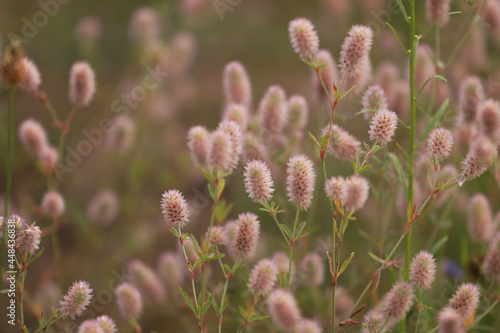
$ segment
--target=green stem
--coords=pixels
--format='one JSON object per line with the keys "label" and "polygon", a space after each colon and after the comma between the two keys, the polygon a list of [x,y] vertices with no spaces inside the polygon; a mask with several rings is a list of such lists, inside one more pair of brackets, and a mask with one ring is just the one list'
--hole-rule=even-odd
{"label": "green stem", "polygon": [[[197,308],[198,310],[198,305],[196,291],[194,280],[194,274],[194,270],[190,272],[190,277],[192,286],[193,293],[193,297],[195,301],[196,310]],[[183,252],[184,257],[187,265],[189,264],[189,259],[186,252],[185,247],[184,241],[181,241],[181,244]],[[181,237],[182,237],[181,229],[180,228],[180,223],[178,226],[178,232]],[[193,274],[192,277],[191,274],[192,274]],[[192,263],[191,266],[192,268]]]}
{"label": "green stem", "polygon": [[300,206],[297,206],[296,214],[294,223],[292,235],[289,246],[290,246],[289,255],[289,268],[287,278],[287,290],[290,290],[292,269],[293,253],[293,248],[295,241],[295,237],[296,229],[299,217],[300,210]]}
{"label": "green stem", "polygon": [[26,270],[25,270],[21,272],[20,282],[19,295],[20,303],[19,301],[20,309],[20,322],[23,327],[24,323],[24,311],[23,300],[25,284],[25,280],[27,272]]}
{"label": "green stem", "polygon": [[62,126],[59,143],[58,151],[59,161],[63,161],[63,153],[65,142],[66,136],[68,132],[72,122],[75,116],[77,111],[77,107],[73,107],[68,116],[68,117]]}
{"label": "green stem", "polygon": [[[229,281],[231,277],[228,277],[225,269],[222,263],[222,259],[218,259],[223,273],[226,278],[222,295],[221,303],[220,308],[221,314],[220,312],[220,317],[218,320],[218,332],[221,333],[222,331],[223,312],[224,312],[226,294]],[[240,255],[238,255],[231,269],[232,273],[239,266],[240,262]],[[216,247],[217,252],[218,254],[218,250]]]}

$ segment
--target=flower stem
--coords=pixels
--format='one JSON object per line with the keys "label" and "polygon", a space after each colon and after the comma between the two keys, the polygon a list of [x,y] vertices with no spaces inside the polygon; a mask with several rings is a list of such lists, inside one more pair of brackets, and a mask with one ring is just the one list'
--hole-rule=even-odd
{"label": "flower stem", "polygon": [[297,206],[296,214],[294,222],[293,231],[291,237],[290,243],[289,266],[288,274],[287,279],[287,290],[290,290],[291,280],[292,269],[293,255],[293,248],[295,241],[295,237],[296,229],[299,217],[300,210],[300,206]]}

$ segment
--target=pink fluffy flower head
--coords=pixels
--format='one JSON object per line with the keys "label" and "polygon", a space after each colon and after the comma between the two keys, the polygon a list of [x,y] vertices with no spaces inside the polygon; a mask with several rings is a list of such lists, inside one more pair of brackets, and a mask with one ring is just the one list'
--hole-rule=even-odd
{"label": "pink fluffy flower head", "polygon": [[177,253],[168,251],[162,253],[159,257],[158,261],[157,270],[159,276],[166,285],[170,287],[176,287],[181,284],[183,279],[185,275],[185,264],[181,258]]}
{"label": "pink fluffy flower head", "polygon": [[111,190],[106,189],[98,192],[92,199],[89,203],[87,209],[87,214],[90,219],[94,222],[101,225],[106,226],[111,224],[116,221],[119,214],[120,208],[120,201],[118,197],[115,192]]}
{"label": "pink fluffy flower head", "polygon": [[267,301],[269,314],[273,323],[278,327],[285,330],[290,331],[298,325],[302,318],[300,310],[294,297],[290,292],[281,289],[277,289],[271,293]]}
{"label": "pink fluffy flower head", "polygon": [[433,158],[437,160],[442,160],[448,157],[452,148],[453,144],[453,136],[451,132],[447,129],[439,127],[441,128],[436,128],[432,130],[429,136],[428,143],[427,147],[429,155]]}
{"label": "pink fluffy flower head", "polygon": [[205,167],[208,150],[208,144],[210,135],[207,129],[203,126],[194,126],[188,131],[187,138],[187,144],[190,151],[191,157],[195,164],[200,167]]}
{"label": "pink fluffy flower head", "polygon": [[425,289],[429,289],[434,281],[436,272],[436,265],[435,258],[431,254],[426,251],[420,251],[413,259],[410,266],[410,279],[418,288]]}
{"label": "pink fluffy flower head", "polygon": [[43,197],[41,207],[45,214],[53,218],[57,218],[61,217],[65,210],[65,202],[63,196],[59,192],[55,191],[50,191],[46,193]]}
{"label": "pink fluffy flower head", "polygon": [[370,333],[378,332],[382,327],[384,324],[385,320],[385,316],[380,312],[376,310],[371,310],[365,315],[363,319],[363,323],[366,327]]}
{"label": "pink fluffy flower head", "polygon": [[284,90],[279,85],[273,85],[266,91],[259,105],[258,114],[259,115],[261,128],[272,133],[281,133],[285,127],[287,120],[286,97]]}
{"label": "pink fluffy flower head", "polygon": [[438,318],[439,333],[465,333],[465,330],[462,325],[463,321],[458,312],[451,308],[447,307],[440,311]]}
{"label": "pink fluffy flower head", "polygon": [[170,190],[165,192],[162,196],[161,207],[162,205],[162,212],[165,220],[170,227],[183,227],[189,220],[188,216],[189,212],[186,200],[180,192],[176,190]]}
{"label": "pink fluffy flower head", "polygon": [[459,287],[457,291],[454,295],[449,301],[448,306],[453,309],[459,314],[463,321],[467,320],[474,312],[477,308],[479,304],[480,291],[478,286],[474,284],[470,283],[464,283]]}
{"label": "pink fluffy flower head", "polygon": [[132,260],[126,265],[127,273],[133,276],[134,283],[139,289],[144,296],[146,301],[150,301],[153,303],[160,304],[165,301],[166,297],[166,291],[163,285],[155,272],[150,267],[140,260]]}
{"label": "pink fluffy flower head", "polygon": [[93,70],[88,63],[84,62],[78,62],[73,65],[70,73],[69,90],[69,96],[71,103],[75,106],[80,107],[84,107],[89,105],[95,93],[96,89],[95,75]]}
{"label": "pink fluffy flower head", "polygon": [[293,48],[296,53],[302,58],[308,58],[315,55],[318,51],[319,45],[319,39],[316,31],[313,24],[309,20],[305,18],[296,18],[289,23],[288,31],[290,40]]}
{"label": "pink fluffy flower head", "polygon": [[446,25],[449,20],[449,16],[444,17],[443,16],[449,13],[450,9],[450,0],[426,0],[427,20],[429,24],[432,24],[442,17],[443,18],[436,23],[436,26],[440,28]]}
{"label": "pink fluffy flower head", "polygon": [[459,118],[460,122],[468,123],[468,124],[472,123],[476,120],[479,106],[483,102],[485,94],[484,93],[484,89],[479,78],[472,76],[465,79],[462,83],[460,87],[459,96]]}
{"label": "pink fluffy flower head", "polygon": [[344,178],[339,176],[337,177],[330,177],[325,184],[325,191],[327,196],[333,201],[338,201],[340,205],[344,205],[343,204],[345,200],[346,192],[346,182]]}
{"label": "pink fluffy flower head", "polygon": [[107,315],[103,315],[99,317],[96,320],[100,327],[103,333],[116,333],[118,332],[115,321]]}
{"label": "pink fluffy flower head", "polygon": [[295,130],[302,130],[307,124],[308,116],[309,112],[307,102],[303,96],[299,95],[294,95],[289,98],[287,103],[288,115],[288,128]]}
{"label": "pink fluffy flower head", "polygon": [[[328,146],[328,152],[337,158],[342,160],[349,161],[357,157],[361,149],[361,143],[353,136],[341,127],[333,123],[330,134],[330,140]],[[323,134],[328,133],[329,125],[327,125],[323,130]]]}
{"label": "pink fluffy flower head", "polygon": [[397,126],[398,118],[396,113],[387,109],[383,109],[375,113],[372,118],[372,123],[369,132],[370,140],[377,140],[381,145],[385,145],[389,142],[391,142],[396,130]]}
{"label": "pink fluffy flower head", "polygon": [[105,141],[107,146],[111,151],[124,153],[128,151],[132,146],[135,140],[135,134],[136,130],[134,121],[131,116],[125,115],[119,115],[113,119],[112,125],[106,135]]}
{"label": "pink fluffy flower head", "polygon": [[22,122],[19,128],[19,136],[21,143],[25,146],[26,150],[35,156],[40,156],[42,152],[48,145],[48,141],[47,136],[45,130],[40,123],[31,118]]}
{"label": "pink fluffy flower head", "polygon": [[492,221],[492,214],[491,210],[490,205],[486,196],[482,194],[475,194],[470,200],[468,208],[468,217],[467,215],[468,228],[470,236],[475,242],[485,242],[489,241],[492,235],[494,228]]}
{"label": "pink fluffy flower head", "polygon": [[[225,231],[223,227],[221,226],[213,226],[210,233],[210,238],[209,240],[211,245],[215,246],[216,245],[222,245],[226,243],[227,241]],[[208,232],[207,230],[206,236],[208,239]]]}
{"label": "pink fluffy flower head", "polygon": [[226,132],[222,130],[218,130],[210,134],[210,138],[208,146],[207,155],[207,163],[210,169],[215,170],[221,172],[227,172],[230,168],[232,163],[234,163],[234,159],[232,155],[233,151],[231,136]]}
{"label": "pink fluffy flower head", "polygon": [[316,320],[308,319],[302,319],[297,325],[295,329],[294,333],[321,333],[322,329],[320,325]]}
{"label": "pink fluffy flower head", "polygon": [[[367,88],[362,98],[362,106],[363,110],[376,110],[372,112],[388,108],[388,104],[385,92],[382,87],[378,86],[379,85],[375,85]],[[366,118],[370,118],[374,114],[371,112],[367,112],[369,113],[365,113]]]}
{"label": "pink fluffy flower head", "polygon": [[225,108],[223,114],[223,120],[228,121],[234,121],[239,125],[242,130],[246,130],[248,122],[249,114],[248,109],[244,104],[229,103]]}
{"label": "pink fluffy flower head", "polygon": [[269,259],[265,258],[260,260],[253,268],[250,274],[250,277],[247,285],[253,295],[259,295],[266,296],[271,292],[275,285],[277,281],[277,277],[278,269],[273,261]]}
{"label": "pink fluffy flower head", "polygon": [[345,185],[345,194],[343,203],[345,208],[347,212],[353,212],[363,207],[368,198],[369,192],[369,184],[365,177],[357,176],[353,176],[346,180]]}
{"label": "pink fluffy flower head", "polygon": [[29,226],[25,225],[21,227],[19,231],[16,233],[17,235],[15,243],[20,252],[27,254],[34,255],[40,246],[41,237],[42,233],[40,228],[33,223],[33,224]]}
{"label": "pink fluffy flower head", "polygon": [[232,246],[234,253],[238,254],[244,259],[248,259],[252,258],[255,252],[258,242],[259,235],[260,231],[260,224],[258,220],[256,215],[251,213],[243,213],[238,216],[237,223],[238,228],[235,236],[232,242]]}
{"label": "pink fluffy flower head", "polygon": [[371,48],[373,39],[373,32],[371,28],[361,25],[354,25],[349,31],[347,36],[343,43],[340,58],[340,67],[343,73],[350,76],[357,75],[364,68],[364,64]]}
{"label": "pink fluffy flower head", "polygon": [[223,83],[226,102],[227,105],[231,103],[240,104],[246,106],[248,109],[251,105],[252,95],[251,88],[251,84],[247,72],[245,68],[241,63],[236,61],[232,61],[225,66],[223,76]]}
{"label": "pink fluffy flower head", "polygon": [[484,270],[487,276],[491,279],[500,282],[500,233],[497,233],[492,239],[489,246],[489,249],[483,264],[484,266]]}
{"label": "pink fluffy flower head", "polygon": [[291,157],[288,163],[287,174],[287,192],[290,202],[296,205],[302,209],[307,210],[312,203],[315,181],[315,176],[313,164],[307,156],[299,154]]}
{"label": "pink fluffy flower head", "polygon": [[383,314],[391,321],[398,321],[404,317],[412,307],[414,298],[414,290],[413,286],[409,283],[405,281],[399,281],[394,284],[391,289],[384,297],[382,302]]}
{"label": "pink fluffy flower head", "polygon": [[486,136],[491,140],[496,143],[500,140],[500,103],[491,99],[485,101],[481,104],[479,108],[478,115],[479,129],[482,134]]}
{"label": "pink fluffy flower head", "polygon": [[245,186],[246,191],[251,199],[255,202],[264,202],[268,200],[272,199],[272,194],[274,191],[273,186],[273,182],[270,171],[268,166],[265,162],[258,160],[253,160],[248,162],[245,168],[244,174]]}
{"label": "pink fluffy flower head", "polygon": [[229,167],[227,171],[231,172],[235,170],[237,166],[242,152],[243,138],[243,134],[241,128],[237,122],[229,120],[223,120],[218,126],[217,130],[223,131],[229,135],[231,142],[231,151],[229,157]]}
{"label": "pink fluffy flower head", "polygon": [[128,282],[124,282],[119,285],[115,290],[116,300],[121,313],[123,317],[127,319],[138,318],[141,316],[143,308],[142,298],[140,293],[138,289],[134,286]]}
{"label": "pink fluffy flower head", "polygon": [[76,316],[80,316],[86,309],[89,304],[92,297],[92,289],[86,281],[77,281],[69,288],[66,294],[60,302],[61,307],[60,311],[66,315],[70,315],[71,319],[75,319]]}
{"label": "pink fluffy flower head", "polygon": [[470,148],[470,153],[476,160],[480,165],[487,167],[491,166],[494,162],[497,156],[497,148],[495,144],[490,140],[482,135],[478,135],[473,141]]}
{"label": "pink fluffy flower head", "polygon": [[19,83],[20,88],[28,92],[34,92],[38,91],[38,89],[41,83],[41,76],[39,71],[35,64],[29,59],[24,57],[19,60],[18,65],[20,67],[21,75],[21,79]]}
{"label": "pink fluffy flower head", "polygon": [[98,320],[87,320],[83,322],[82,322],[78,328],[78,333],[104,333],[104,332],[97,321]]}

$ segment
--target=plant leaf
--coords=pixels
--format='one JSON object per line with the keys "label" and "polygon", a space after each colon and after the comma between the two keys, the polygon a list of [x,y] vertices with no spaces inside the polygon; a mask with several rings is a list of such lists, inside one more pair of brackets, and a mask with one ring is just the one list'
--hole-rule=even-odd
{"label": "plant leaf", "polygon": [[186,301],[191,309],[195,315],[196,316],[197,314],[195,309],[191,300],[185,291],[179,286],[178,288],[180,292],[183,296]]}
{"label": "plant leaf", "polygon": [[440,75],[435,75],[427,79],[423,85],[420,89],[416,97],[418,99],[428,83],[433,79],[437,79],[441,80],[445,82],[447,82],[446,78]]}
{"label": "plant leaf", "polygon": [[404,52],[408,55],[408,51],[407,50],[404,46],[401,40],[396,31],[393,27],[392,25],[387,22],[386,23],[386,24],[392,31],[394,35],[398,41],[402,48]]}
{"label": "plant leaf", "polygon": [[355,253],[356,252],[352,252],[349,258],[343,262],[343,263],[338,273],[338,276],[340,276],[345,270],[351,261]]}

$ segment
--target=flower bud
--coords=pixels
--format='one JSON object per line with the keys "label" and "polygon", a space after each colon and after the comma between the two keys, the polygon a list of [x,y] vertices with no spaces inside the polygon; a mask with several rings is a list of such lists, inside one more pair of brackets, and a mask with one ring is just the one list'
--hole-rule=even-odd
{"label": "flower bud", "polygon": [[439,333],[466,333],[462,325],[462,320],[456,310],[446,307],[438,314],[438,319]]}
{"label": "flower bud", "polygon": [[269,87],[262,99],[259,106],[258,114],[260,118],[260,123],[262,130],[267,130],[273,133],[278,133],[282,132],[286,124],[287,120],[286,98],[284,90],[279,86],[275,85],[270,87]]}
{"label": "flower bud", "polygon": [[345,200],[346,192],[346,182],[344,178],[339,176],[340,177],[330,177],[325,184],[325,191],[330,200],[334,201],[338,201],[340,205],[343,205]]}
{"label": "flower bud", "polygon": [[[346,131],[341,127],[335,124],[331,126],[330,139],[328,146],[328,152],[337,158],[346,161],[350,161],[358,156],[361,149],[361,143],[353,136]],[[323,134],[328,133],[329,127],[328,124],[323,130]]]}
{"label": "flower bud", "polygon": [[181,229],[189,220],[189,212],[186,201],[183,196],[179,191],[175,190],[169,190],[162,195],[162,199],[161,203],[163,216],[169,227],[176,228],[180,227]]}
{"label": "flower bud", "polygon": [[433,24],[439,19],[440,19],[436,24],[437,27],[441,28],[447,24],[449,20],[449,16],[444,16],[449,13],[450,9],[450,0],[427,0],[426,2],[427,16],[427,20],[429,24]]}
{"label": "flower bud", "polygon": [[46,133],[44,129],[40,123],[30,118],[22,122],[19,128],[19,137],[21,142],[24,146],[26,150],[35,156],[40,156],[42,152],[48,145],[48,141]]}
{"label": "flower bud", "polygon": [[[317,62],[323,66],[319,70],[320,75],[324,84],[327,89],[329,95],[333,97],[333,84],[339,82],[337,65],[333,58],[331,54],[328,50],[320,50],[314,57]],[[314,92],[316,93],[319,99],[324,100],[328,100],[323,86],[318,78],[317,74],[313,70],[313,75],[312,80]]]}
{"label": "flower bud", "polygon": [[428,152],[431,157],[439,161],[444,159],[448,157],[453,145],[453,138],[452,134],[449,130],[439,127],[441,128],[436,128],[432,130],[429,136],[428,143]]}
{"label": "flower bud", "polygon": [[253,256],[257,247],[260,230],[260,224],[258,220],[256,215],[251,213],[243,213],[238,216],[237,225],[238,227],[236,235],[232,243],[232,247],[234,252],[240,255],[242,259],[251,259]]}
{"label": "flower bud", "polygon": [[399,281],[394,284],[391,289],[384,297],[382,301],[382,311],[386,318],[391,321],[396,322],[400,320],[408,313],[411,308],[413,304],[414,298],[414,290],[412,285],[405,281]]}
{"label": "flower bud", "polygon": [[273,186],[273,182],[269,168],[265,162],[257,160],[252,160],[246,165],[244,173],[245,185],[246,191],[251,199],[255,202],[264,202],[272,199],[272,194],[274,191]]}
{"label": "flower bud", "polygon": [[99,317],[96,320],[100,327],[103,333],[117,333],[118,331],[116,327],[115,321],[107,315],[103,315]]}
{"label": "flower bud", "polygon": [[342,46],[340,61],[340,67],[343,73],[349,76],[354,76],[364,69],[365,58],[367,58],[372,45],[373,35],[372,29],[366,26],[358,25],[354,25],[349,31],[347,36]]}
{"label": "flower bud", "polygon": [[164,252],[159,256],[157,269],[160,277],[164,283],[168,286],[176,288],[181,284],[184,278],[185,274],[184,275],[185,269],[183,269],[185,265],[178,255],[173,252]]}
{"label": "flower bud", "polygon": [[120,202],[117,196],[114,191],[108,190],[103,190],[98,192],[90,202],[87,207],[87,214],[90,220],[94,222],[103,226],[107,226],[115,222],[118,216],[120,208]]}
{"label": "flower bud", "polygon": [[429,289],[435,278],[436,270],[436,265],[435,258],[429,253],[425,251],[421,251],[416,255],[415,255],[411,263],[410,268],[409,276],[411,281],[419,288],[424,289]]}
{"label": "flower bud", "polygon": [[69,97],[71,102],[74,106],[81,107],[87,106],[92,100],[96,90],[95,75],[93,70],[88,63],[84,62],[78,62],[73,65],[70,73],[69,90]]}
{"label": "flower bud", "polygon": [[223,227],[221,226],[213,226],[210,233],[210,237],[207,230],[206,236],[207,240],[209,237],[210,245],[214,246],[217,245],[222,245],[226,243],[227,242],[226,237],[226,235]]}
{"label": "flower bud", "polygon": [[288,32],[289,30],[289,37],[293,48],[298,55],[302,58],[308,58],[312,56],[318,52],[319,44],[319,39],[314,27],[312,23],[308,19],[304,18],[296,18],[289,23]]}
{"label": "flower bud", "polygon": [[191,157],[195,164],[200,167],[205,167],[207,163],[206,159],[207,159],[208,148],[209,138],[210,135],[207,129],[203,126],[194,126],[188,131],[187,140],[187,144],[191,154]]}
{"label": "flower bud", "polygon": [[224,132],[228,134],[231,140],[231,151],[229,161],[229,165],[228,172],[231,172],[235,170],[237,166],[242,152],[243,136],[242,131],[240,127],[237,122],[225,120],[220,123],[217,129]]}
{"label": "flower bud", "polygon": [[40,228],[33,223],[32,225],[21,228],[17,235],[15,242],[16,247],[18,248],[21,253],[27,254],[34,255],[40,246],[41,236],[42,233]]}
{"label": "flower bud", "polygon": [[372,123],[369,132],[370,140],[376,140],[383,146],[392,141],[395,131],[397,127],[398,118],[396,113],[387,109],[383,109],[375,113],[372,118]]}
{"label": "flower bud", "polygon": [[479,105],[483,102],[484,98],[484,89],[479,78],[471,76],[466,78],[460,86],[459,97],[459,121],[467,123],[473,123],[476,119],[478,113]]}
{"label": "flower bud", "polygon": [[135,126],[134,122],[130,116],[124,115],[120,115],[114,119],[112,124],[109,130],[106,135],[106,145],[110,150],[124,153],[128,151],[131,147],[134,142],[135,138]]}
{"label": "flower bud", "polygon": [[43,197],[41,206],[45,214],[53,218],[58,218],[62,216],[65,210],[65,203],[64,199],[60,193],[56,191],[51,191],[46,193]]}
{"label": "flower bud", "polygon": [[232,155],[233,151],[232,143],[230,135],[226,132],[222,130],[218,130],[210,134],[207,153],[207,163],[210,168],[217,171],[224,172],[230,169],[231,163],[235,163]]}
{"label": "flower bud", "polygon": [[288,116],[288,128],[292,130],[303,130],[307,124],[308,118],[308,114],[309,112],[307,102],[303,96],[299,95],[294,95],[289,98],[287,102]]}
{"label": "flower bud", "polygon": [[323,261],[321,257],[315,252],[312,252],[305,255],[300,264],[303,275],[304,284],[308,286],[315,287],[319,287],[323,283],[324,279],[324,273],[325,269]]}
{"label": "flower bud", "polygon": [[306,155],[296,155],[291,157],[288,163],[287,174],[287,192],[290,202],[302,209],[306,210],[311,206],[314,191],[315,181],[315,177],[314,168],[312,163]]}
{"label": "flower bud", "polygon": [[19,87],[24,90],[28,92],[37,92],[41,83],[41,76],[39,71],[35,64],[29,59],[24,57],[19,60],[18,65],[20,69],[21,73],[21,80],[19,83]]}
{"label": "flower bud", "polygon": [[243,105],[250,109],[251,104],[252,95],[251,88],[251,84],[247,72],[243,65],[240,62],[234,61],[229,63],[228,63],[224,69],[223,78],[223,82],[225,95],[226,105],[233,103]]}
{"label": "flower bud", "polygon": [[344,207],[347,212],[353,212],[363,207],[365,203],[368,198],[369,192],[369,184],[367,180],[363,177],[359,176],[354,176],[349,178],[348,178],[345,184],[345,188]]}
{"label": "flower bud", "polygon": [[63,298],[60,302],[61,307],[60,311],[74,320],[76,316],[80,316],[86,309],[89,304],[92,297],[92,289],[86,281],[77,281],[69,288],[67,293],[63,297]]}
{"label": "flower bud", "polygon": [[[376,86],[370,86],[365,92],[362,98],[362,106],[363,110],[378,110],[387,109],[388,107],[387,99],[384,90],[380,86],[374,85]],[[371,117],[375,111],[365,113],[365,119],[371,118]]]}
{"label": "flower bud", "polygon": [[474,284],[470,283],[463,283],[458,289],[454,295],[450,300],[448,304],[448,307],[456,311],[464,322],[466,320],[475,312],[479,304],[480,291],[478,286]]}
{"label": "flower bud", "polygon": [[294,331],[294,333],[321,333],[322,329],[320,325],[316,320],[308,319],[304,319],[299,322]]}
{"label": "flower bud", "polygon": [[483,102],[479,107],[478,116],[479,126],[479,130],[482,134],[486,136],[491,140],[496,143],[500,140],[500,103],[490,99]]}
{"label": "flower bud", "polygon": [[118,306],[123,317],[127,319],[138,318],[141,316],[143,308],[142,299],[140,292],[131,283],[123,282],[116,288],[115,293],[117,301]]}
{"label": "flower bud", "polygon": [[104,333],[99,324],[96,320],[87,320],[83,322],[82,322],[78,328],[78,333]]}
{"label": "flower bud", "polygon": [[153,270],[140,260],[131,260],[127,265],[127,271],[133,278],[134,283],[141,291],[147,301],[152,301],[152,303],[157,303],[159,304],[166,300],[166,291],[163,286],[163,285]]}
{"label": "flower bud", "polygon": [[277,277],[278,269],[275,264],[272,260],[266,258],[259,261],[253,268],[250,274],[250,277],[247,285],[253,295],[258,295],[267,296],[271,292],[275,285],[277,281]]}
{"label": "flower bud", "polygon": [[246,130],[248,123],[248,111],[247,107],[242,104],[229,103],[225,108],[223,115],[223,121],[234,121],[239,125],[242,130]]}

